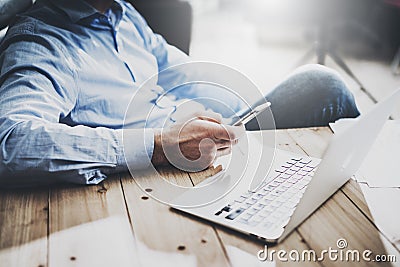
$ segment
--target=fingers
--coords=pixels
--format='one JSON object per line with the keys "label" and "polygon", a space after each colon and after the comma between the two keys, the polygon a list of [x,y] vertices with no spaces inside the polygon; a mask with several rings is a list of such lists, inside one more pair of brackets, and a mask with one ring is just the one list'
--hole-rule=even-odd
{"label": "fingers", "polygon": [[217,139],[233,141],[238,139],[244,135],[245,133],[245,129],[243,125],[238,126],[234,126],[226,125],[218,124],[220,125],[213,125],[215,126],[211,129],[213,137],[217,140]]}
{"label": "fingers", "polygon": [[196,119],[187,124],[173,125],[169,130],[165,132],[165,141],[162,146],[162,151],[170,156],[165,158],[175,166],[186,171],[198,171],[203,169],[213,163],[216,158],[230,154],[232,150],[232,146],[238,142],[238,138],[244,133],[244,127],[238,127],[228,126],[205,120]]}
{"label": "fingers", "polygon": [[199,119],[194,121],[189,125],[193,127],[191,130],[193,132],[201,132],[205,134],[202,138],[206,137],[211,138],[216,141],[224,140],[227,141],[233,141],[241,138],[245,133],[245,128],[243,125],[235,126],[228,125],[217,123],[209,119],[205,120]]}
{"label": "fingers", "polygon": [[203,111],[195,113],[195,115],[198,119],[205,120],[213,122],[220,124],[222,121],[222,115],[218,113],[216,113],[210,110],[205,110],[207,111]]}
{"label": "fingers", "polygon": [[217,158],[228,155],[232,152],[232,147],[230,144],[229,146],[216,149],[216,150],[214,149],[206,156],[204,158],[207,165],[207,167],[209,167],[213,165]]}
{"label": "fingers", "polygon": [[231,147],[235,141],[228,141],[223,140],[219,141],[215,141],[215,145],[217,149],[221,149]]}

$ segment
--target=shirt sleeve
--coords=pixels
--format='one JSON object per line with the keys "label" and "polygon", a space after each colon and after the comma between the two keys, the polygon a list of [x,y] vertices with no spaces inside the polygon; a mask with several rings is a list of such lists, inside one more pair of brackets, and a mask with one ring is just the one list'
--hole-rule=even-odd
{"label": "shirt sleeve", "polygon": [[[153,148],[153,133],[139,129],[117,130],[102,127],[94,128],[83,126],[71,126],[60,123],[60,119],[66,117],[75,106],[79,92],[75,82],[76,73],[69,67],[67,55],[57,43],[40,36],[28,33],[20,34],[26,29],[30,29],[29,25],[25,25],[23,29],[18,29],[18,35],[7,36],[0,49],[0,176],[0,180],[14,175],[41,173],[50,174],[53,179],[82,184],[96,184],[106,178],[109,173],[127,169],[128,164],[130,168],[145,168],[150,164]],[[131,140],[136,151],[123,151],[123,136]]]}

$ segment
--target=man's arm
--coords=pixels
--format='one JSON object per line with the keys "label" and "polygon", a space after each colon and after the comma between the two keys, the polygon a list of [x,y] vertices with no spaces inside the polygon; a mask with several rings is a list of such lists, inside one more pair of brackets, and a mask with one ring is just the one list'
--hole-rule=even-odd
{"label": "man's arm", "polygon": [[[58,173],[55,177],[65,179],[70,182],[90,184],[99,182],[105,178],[105,173],[125,169],[128,161],[134,168],[143,168],[149,166],[153,148],[153,133],[149,130],[145,136],[142,130],[131,130],[124,132],[124,138],[129,138],[133,143],[137,143],[135,151],[127,151],[124,157],[122,138],[122,130],[116,130],[104,128],[92,128],[84,126],[77,126],[73,127],[60,123],[61,119],[66,117],[74,107],[77,99],[78,89],[74,80],[76,74],[69,66],[66,56],[55,44],[43,38],[27,34],[23,38],[19,35],[13,39],[9,39],[4,43],[0,53],[0,64],[1,68],[0,87],[0,177],[5,177],[8,173],[27,174],[40,172],[47,173]],[[146,147],[142,140],[146,140]]]}

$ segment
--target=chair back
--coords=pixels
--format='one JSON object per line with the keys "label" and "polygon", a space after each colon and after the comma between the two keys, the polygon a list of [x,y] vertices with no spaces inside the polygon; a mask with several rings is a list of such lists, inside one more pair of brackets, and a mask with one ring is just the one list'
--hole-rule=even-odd
{"label": "chair back", "polygon": [[177,47],[188,55],[189,53],[191,39],[192,25],[193,14],[192,16],[192,8],[189,2],[180,0],[128,0],[146,20],[153,31],[162,35],[167,41],[169,43]]}
{"label": "chair back", "polygon": [[[184,1],[170,0],[166,1],[144,0],[140,0],[136,1],[132,0],[127,0],[133,3],[147,20],[151,27],[157,32],[161,34],[166,38],[168,42],[176,46],[189,55],[189,50],[191,37],[192,17],[192,10],[190,4]],[[0,0],[0,42],[5,35],[7,25],[11,22],[15,15],[29,8],[35,0]]]}
{"label": "chair back", "polygon": [[9,24],[16,14],[21,12],[25,10],[31,6],[32,4],[32,0],[0,0],[0,30],[5,28]]}
{"label": "chair back", "polygon": [[32,0],[0,0],[0,42],[4,36],[6,32],[6,28],[15,16],[17,14],[29,8],[32,4]]}

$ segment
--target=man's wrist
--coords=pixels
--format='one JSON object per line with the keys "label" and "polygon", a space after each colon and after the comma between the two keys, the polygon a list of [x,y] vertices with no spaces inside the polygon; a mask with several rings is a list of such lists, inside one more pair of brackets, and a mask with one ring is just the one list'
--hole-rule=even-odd
{"label": "man's wrist", "polygon": [[154,166],[165,165],[169,162],[168,161],[164,153],[162,145],[161,130],[154,130],[154,146],[153,153],[151,161]]}
{"label": "man's wrist", "polygon": [[118,145],[116,148],[117,164],[117,168],[123,170],[127,168],[133,170],[146,169],[152,164],[151,159],[153,153],[154,147],[154,133],[153,129],[148,128],[144,130],[142,129],[119,129],[115,130],[109,129],[112,133],[116,133],[114,138],[118,141]]}

